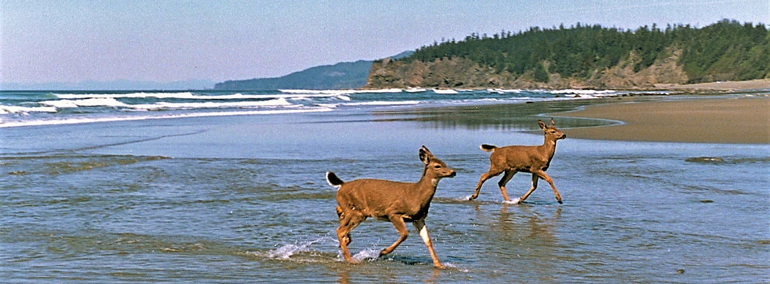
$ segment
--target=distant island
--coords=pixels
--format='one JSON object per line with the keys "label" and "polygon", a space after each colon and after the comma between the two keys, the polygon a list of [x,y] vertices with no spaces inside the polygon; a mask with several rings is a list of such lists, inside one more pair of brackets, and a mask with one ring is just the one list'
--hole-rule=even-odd
{"label": "distant island", "polygon": [[764,24],[741,23],[731,20],[723,20],[714,24],[700,28],[683,25],[668,26],[663,29],[654,25],[631,30],[577,24],[570,28],[561,27],[549,29],[533,28],[519,33],[503,32],[491,36],[473,34],[460,41],[451,40],[422,47],[409,56],[399,59],[387,58],[373,62],[364,89],[424,87],[429,88],[543,88],[549,89],[574,88],[649,89],[664,84],[687,84],[722,81],[739,81],[770,78],[770,34]]}
{"label": "distant island", "polygon": [[285,76],[272,78],[258,78],[243,80],[231,80],[215,84],[214,89],[219,90],[265,90],[288,89],[350,89],[362,87],[365,83],[373,61],[360,60],[355,62],[344,62],[331,65],[318,66],[289,74]]}
{"label": "distant island", "polygon": [[[258,78],[243,80],[231,80],[215,84],[214,89],[219,90],[265,90],[288,89],[311,89],[315,90],[324,89],[357,89],[362,87],[366,84],[373,61],[371,60],[360,60],[353,62],[343,62],[332,65],[326,65],[313,67],[283,76],[272,78]],[[414,51],[407,51],[394,56],[391,58],[399,59],[411,55]]]}

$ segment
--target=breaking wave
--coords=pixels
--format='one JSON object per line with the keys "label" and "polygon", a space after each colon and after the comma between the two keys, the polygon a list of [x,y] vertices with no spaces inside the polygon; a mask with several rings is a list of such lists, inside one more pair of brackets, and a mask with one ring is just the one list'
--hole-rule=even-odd
{"label": "breaking wave", "polygon": [[145,92],[140,91],[90,92],[51,93],[46,91],[0,92],[0,127],[8,127],[88,123],[156,119],[238,115],[257,115],[314,112],[376,108],[407,107],[419,105],[432,106],[444,106],[498,103],[521,103],[535,101],[586,99],[623,95],[623,92],[608,90],[563,90],[557,91],[508,89],[467,90],[413,89],[354,90],[291,90],[287,89],[241,92],[206,90],[201,91]]}

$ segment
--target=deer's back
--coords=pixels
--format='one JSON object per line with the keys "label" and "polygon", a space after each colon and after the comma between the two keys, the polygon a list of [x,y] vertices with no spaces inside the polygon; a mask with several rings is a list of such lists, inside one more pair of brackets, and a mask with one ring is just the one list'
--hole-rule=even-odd
{"label": "deer's back", "polygon": [[359,179],[344,183],[338,191],[336,197],[339,205],[344,209],[355,208],[362,211],[366,215],[376,217],[386,215],[389,208],[398,207],[406,207],[405,199],[410,190],[416,184],[410,183],[376,179]]}
{"label": "deer's back", "polygon": [[516,145],[512,146],[499,147],[491,154],[490,159],[493,166],[499,167],[505,169],[511,169],[519,171],[528,172],[533,168],[543,169],[547,168],[549,160],[548,153],[543,153],[540,146],[523,146]]}

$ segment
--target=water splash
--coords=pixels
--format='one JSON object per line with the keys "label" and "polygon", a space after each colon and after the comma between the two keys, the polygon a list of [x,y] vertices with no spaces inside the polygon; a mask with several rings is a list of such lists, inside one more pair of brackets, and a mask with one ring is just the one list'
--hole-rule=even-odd
{"label": "water splash", "polygon": [[330,237],[326,236],[318,239],[292,244],[287,244],[280,247],[276,249],[267,252],[267,257],[275,259],[288,260],[294,255],[299,253],[306,252],[310,251],[310,247],[315,244],[321,243],[325,243],[329,241],[337,242]]}
{"label": "water splash", "polygon": [[519,198],[515,198],[509,201],[503,201],[503,203],[508,204],[519,204],[521,203],[521,199]]}
{"label": "water splash", "polygon": [[375,248],[369,248],[359,252],[352,256],[352,259],[356,262],[361,262],[365,260],[369,260],[370,261],[378,259],[380,255],[380,250]]}
{"label": "water splash", "polygon": [[454,270],[465,273],[469,273],[471,271],[467,268],[463,268],[458,266],[458,265],[451,263],[442,263],[445,269],[452,270]]}

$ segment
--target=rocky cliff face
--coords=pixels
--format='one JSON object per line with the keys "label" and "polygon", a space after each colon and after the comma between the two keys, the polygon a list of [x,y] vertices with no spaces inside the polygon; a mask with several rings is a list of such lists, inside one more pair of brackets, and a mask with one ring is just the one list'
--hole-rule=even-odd
{"label": "rocky cliff face", "polygon": [[[638,60],[632,53],[626,60],[613,67],[594,71],[589,79],[569,78],[562,78],[558,73],[548,73],[548,82],[536,82],[531,72],[527,72],[519,76],[515,76],[507,71],[497,72],[492,67],[482,66],[475,62],[467,59],[455,57],[442,59],[431,62],[414,61],[407,63],[403,61],[395,61],[388,58],[376,61],[372,65],[365,88],[369,89],[421,87],[426,88],[450,88],[454,89],[487,88],[559,89],[572,88],[605,89],[649,89],[654,88],[655,84],[683,84],[687,82],[688,78],[682,67],[676,64],[682,51],[669,49],[667,58],[659,58],[650,67],[634,72],[633,67]],[[547,69],[550,62],[543,62]]]}

